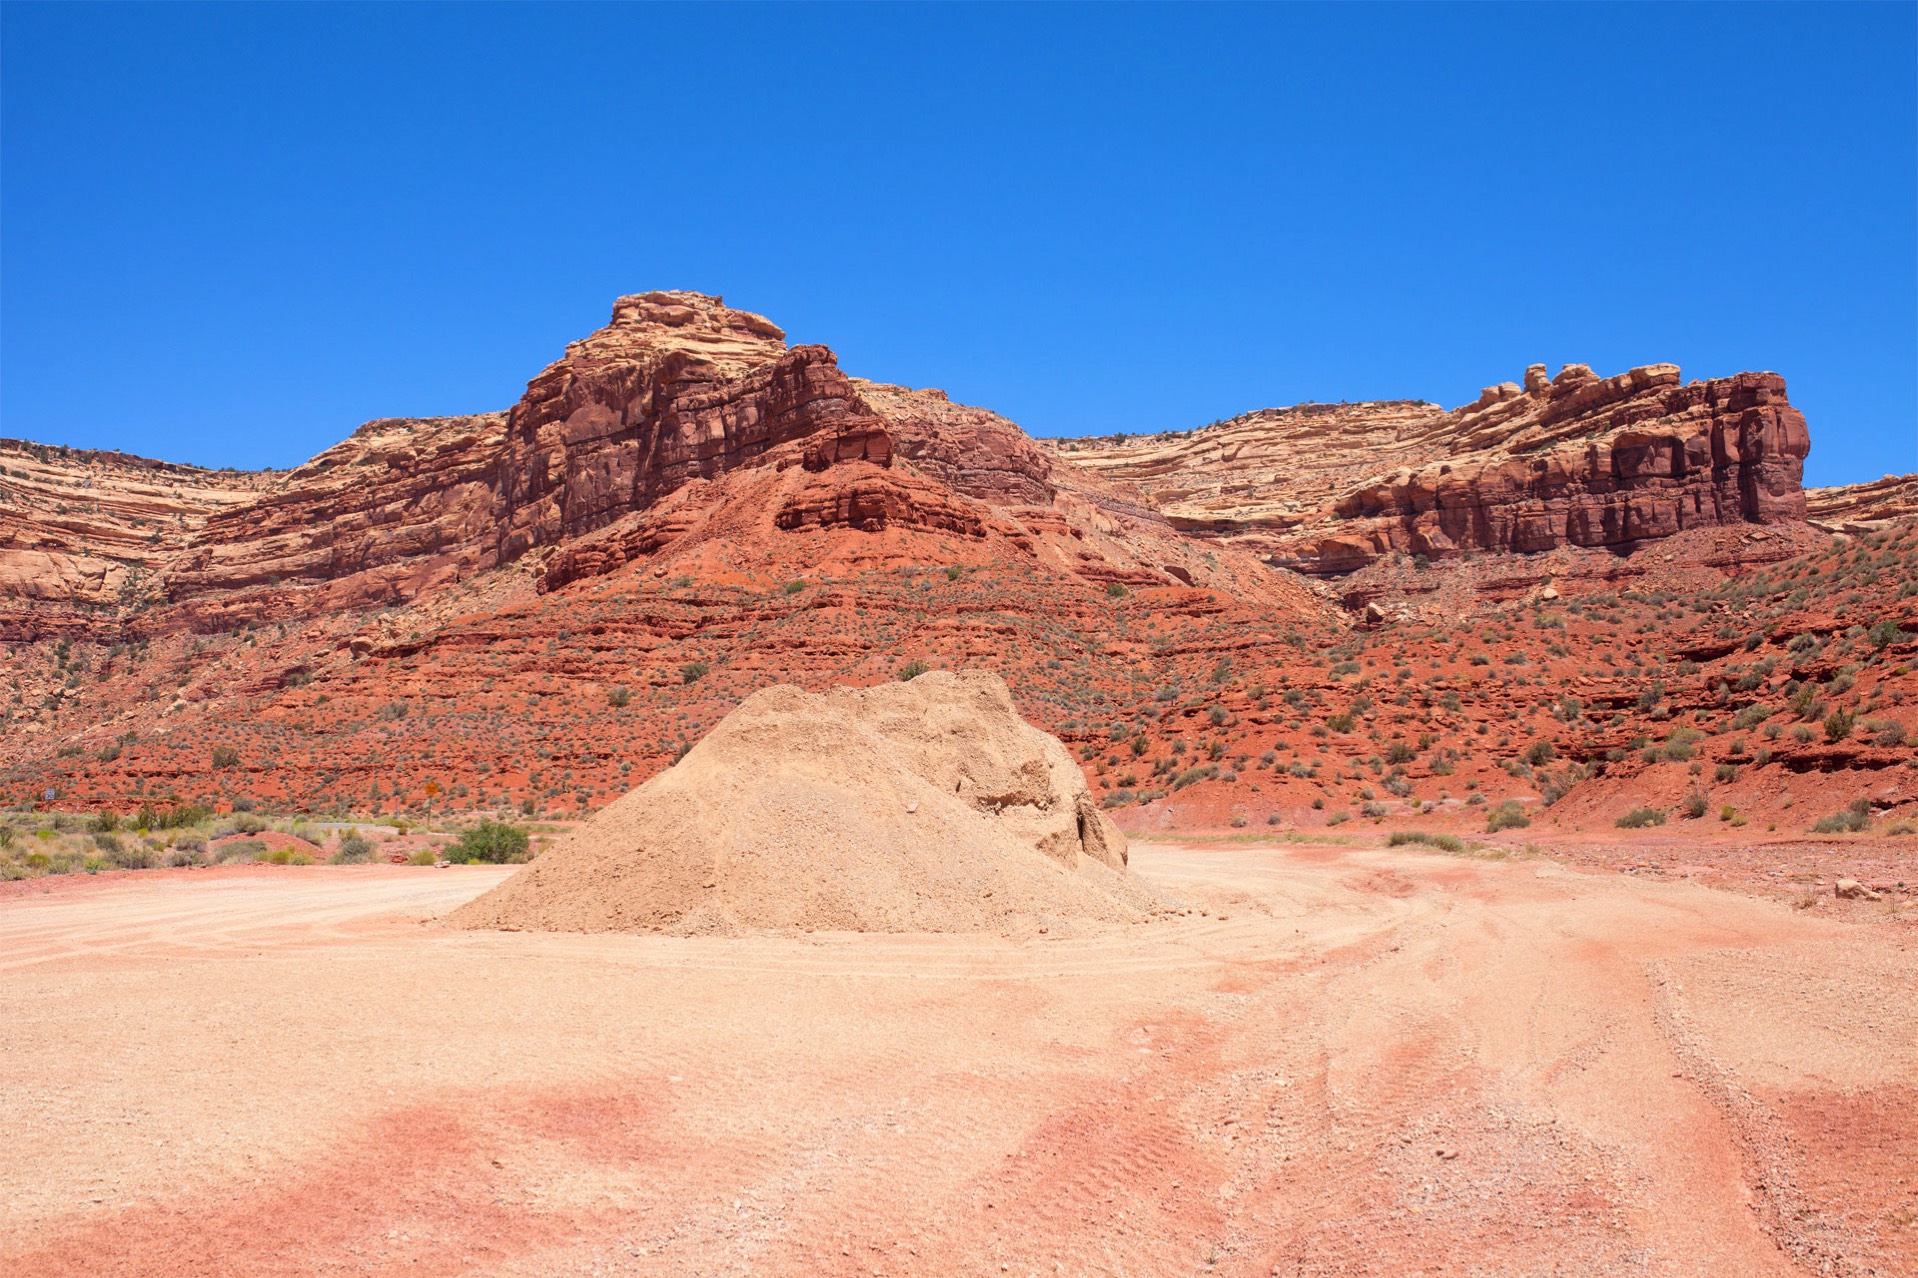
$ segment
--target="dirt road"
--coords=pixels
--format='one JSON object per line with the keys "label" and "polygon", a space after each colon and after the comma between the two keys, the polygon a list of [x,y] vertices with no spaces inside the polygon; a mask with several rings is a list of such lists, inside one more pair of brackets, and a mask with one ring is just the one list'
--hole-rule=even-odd
{"label": "dirt road", "polygon": [[1034,941],[832,935],[746,940],[451,932],[422,922],[498,882],[504,870],[359,867],[172,872],[89,889],[0,897],[0,1271],[25,1275],[497,1274],[1760,1275],[1918,1273],[1918,937],[1909,925],[1816,921],[1773,901],[1556,866],[1301,846],[1202,849],[1138,847],[1134,867],[1193,907],[1187,917]]}

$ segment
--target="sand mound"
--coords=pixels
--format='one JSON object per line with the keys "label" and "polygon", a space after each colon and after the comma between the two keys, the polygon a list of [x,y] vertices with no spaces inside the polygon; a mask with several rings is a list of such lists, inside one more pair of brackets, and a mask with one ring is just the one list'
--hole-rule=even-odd
{"label": "sand mound", "polygon": [[451,926],[566,931],[730,932],[747,930],[984,931],[1019,934],[1077,919],[1132,920],[1152,909],[1152,897],[1125,872],[1125,839],[1092,801],[1082,775],[1059,741],[1019,720],[1004,682],[992,674],[932,672],[907,683],[813,694],[789,685],[763,690],[740,705],[675,766],[614,803],[505,883],[448,916]]}

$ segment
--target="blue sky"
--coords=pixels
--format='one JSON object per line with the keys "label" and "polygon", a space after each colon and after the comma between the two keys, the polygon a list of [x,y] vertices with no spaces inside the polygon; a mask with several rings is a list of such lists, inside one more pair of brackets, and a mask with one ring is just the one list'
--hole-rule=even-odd
{"label": "blue sky", "polygon": [[113,6],[7,4],[0,12],[0,434],[219,465],[293,465],[373,417],[505,408],[566,342],[604,323],[616,294],[675,286],[717,293],[835,351],[851,373],[946,390],[1048,435],[1191,426],[1256,407],[1310,400],[1421,397],[1454,406],[1535,361],[1591,363],[1601,374],[1665,360],[1698,377],[1773,368],[1813,424],[1809,482],[1845,482],[1918,469],[1918,6],[1900,4],[1116,7]]}

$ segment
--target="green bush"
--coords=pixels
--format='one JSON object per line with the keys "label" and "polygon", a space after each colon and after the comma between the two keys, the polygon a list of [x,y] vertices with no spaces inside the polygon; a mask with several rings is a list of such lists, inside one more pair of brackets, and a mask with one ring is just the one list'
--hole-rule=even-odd
{"label": "green bush", "polygon": [[1641,829],[1665,824],[1666,818],[1664,811],[1639,806],[1616,820],[1615,827],[1623,829]]}
{"label": "green bush", "polygon": [[608,703],[615,708],[624,708],[630,704],[632,694],[628,688],[623,685],[618,685],[608,691]]}
{"label": "green bush", "polygon": [[1891,645],[1905,641],[1910,636],[1903,632],[1898,622],[1892,619],[1886,619],[1873,624],[1868,633],[1868,638],[1875,648],[1882,649]]}
{"label": "green bush", "polygon": [[709,673],[710,667],[706,661],[695,661],[682,665],[681,670],[683,684],[691,685]]}
{"label": "green bush", "polygon": [[1507,829],[1528,827],[1532,823],[1530,817],[1519,803],[1513,800],[1506,800],[1488,813],[1487,832],[1494,833]]}
{"label": "green bush", "polygon": [[211,761],[214,769],[228,769],[238,766],[240,762],[240,757],[237,749],[227,746],[217,746],[212,749]]}
{"label": "green bush", "polygon": [[897,677],[901,682],[909,681],[929,671],[930,667],[924,661],[916,659],[902,666],[897,673]]}
{"label": "green bush", "polygon": [[1686,817],[1692,819],[1702,818],[1707,810],[1707,800],[1702,792],[1693,789],[1681,803],[1681,809]]}
{"label": "green bush", "polygon": [[1389,836],[1387,846],[1392,847],[1414,844],[1434,846],[1453,853],[1462,853],[1467,850],[1464,841],[1455,836],[1447,834],[1436,834],[1418,831],[1398,831]]}
{"label": "green bush", "polygon": [[352,830],[344,833],[340,838],[335,852],[329,861],[333,864],[343,864],[364,863],[373,859],[374,845],[357,830]]}
{"label": "green bush", "polygon": [[1126,596],[1128,592],[1126,587],[1121,582],[1114,581],[1106,583],[1105,592],[1108,597],[1117,599]]}
{"label": "green bush", "polygon": [[1851,735],[1855,720],[1854,710],[1839,708],[1830,712],[1823,720],[1823,731],[1828,742],[1834,744],[1841,742]]}
{"label": "green bush", "polygon": [[262,840],[242,839],[223,844],[217,851],[215,855],[218,862],[223,864],[264,859],[268,852],[267,846]]}
{"label": "green bush", "polygon": [[483,820],[463,831],[458,840],[447,852],[447,859],[454,862],[503,864],[526,860],[529,847],[528,833],[524,828],[490,820]]}
{"label": "green bush", "polygon": [[1869,801],[1861,798],[1855,800],[1843,810],[1819,819],[1811,828],[1812,832],[1822,834],[1862,832],[1869,827],[1871,810]]}

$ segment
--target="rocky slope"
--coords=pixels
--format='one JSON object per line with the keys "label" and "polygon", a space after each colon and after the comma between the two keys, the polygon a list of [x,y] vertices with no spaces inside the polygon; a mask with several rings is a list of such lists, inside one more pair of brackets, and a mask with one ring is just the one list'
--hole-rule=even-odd
{"label": "rocky slope", "polygon": [[1806,510],[1800,482],[1809,440],[1804,419],[1786,399],[1783,378],[1763,372],[1683,385],[1675,365],[1652,365],[1603,379],[1574,363],[1549,380],[1542,365],[1529,368],[1523,388],[1510,382],[1487,388],[1473,404],[1448,412],[1418,401],[1302,406],[1258,412],[1187,434],[1049,441],[1055,453],[1103,475],[1136,483],[1181,528],[1255,550],[1268,562],[1320,576],[1343,574],[1393,552],[1443,558],[1487,551],[1534,553],[1568,545],[1628,551],[1687,528],[1803,520]]}

